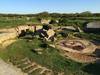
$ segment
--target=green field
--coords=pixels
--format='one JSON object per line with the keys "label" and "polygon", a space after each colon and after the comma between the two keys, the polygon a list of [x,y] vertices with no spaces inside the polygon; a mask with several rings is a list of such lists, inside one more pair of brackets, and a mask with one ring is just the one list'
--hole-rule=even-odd
{"label": "green field", "polygon": [[4,27],[8,28],[13,27],[20,25],[31,24],[39,23],[39,21],[35,18],[34,17],[29,19],[27,19],[27,17],[18,18],[16,17],[0,17],[0,28],[6,28]]}
{"label": "green field", "polygon": [[[13,64],[15,60],[16,61],[20,61],[23,58],[28,58],[32,61],[34,61],[39,64],[47,68],[52,70],[55,74],[56,75],[57,75],[57,72],[64,72],[65,74],[66,75],[100,75],[100,64],[93,63],[87,64],[79,63],[74,61],[61,56],[56,48],[51,48],[53,47],[48,46],[49,42],[45,42],[39,39],[35,38],[34,38],[30,41],[27,39],[17,39],[17,41],[5,48],[1,48],[0,51],[1,49],[0,53],[0,57],[6,61],[7,63],[9,59]],[[25,17],[0,17],[0,28],[9,28],[14,27],[19,25],[32,24],[38,24],[36,23],[40,24],[41,23],[37,20],[38,19],[34,17],[30,17],[30,19],[26,19],[28,18],[24,16]],[[57,26],[62,25],[60,26],[67,25],[65,26],[69,25],[75,26],[77,27],[78,25],[81,29],[83,27],[82,25],[86,20],[97,19],[98,19],[99,21],[100,17],[95,18],[93,17],[79,17],[74,20],[75,19],[63,19],[61,23],[62,24],[50,24],[54,26],[54,27]],[[74,35],[73,34],[76,32],[67,32],[69,33],[67,34],[71,33],[72,35],[78,37],[86,39],[91,41],[92,40],[98,39],[99,41],[100,35],[98,35],[90,33],[89,34],[87,33],[83,33],[85,32],[81,33],[78,32]],[[35,50],[37,49],[42,49],[42,54],[37,54],[39,53]],[[36,73],[38,72],[31,74],[33,75],[39,75]],[[23,66],[24,66],[21,62],[20,64]],[[50,42],[51,44],[55,44],[52,42],[52,43]],[[46,46],[44,48],[44,45],[48,45]]]}
{"label": "green field", "polygon": [[[20,61],[21,58],[23,58],[27,57],[33,61],[37,62],[38,64],[42,64],[41,65],[53,70],[55,74],[56,75],[57,72],[64,72],[65,74],[66,75],[91,75],[93,74],[89,74],[83,71],[84,67],[89,64],[83,64],[75,62],[71,60],[65,58],[59,55],[59,53],[57,49],[53,48],[48,46],[47,48],[43,48],[41,47],[41,44],[43,44],[43,41],[39,40],[35,38],[31,41],[29,43],[28,41],[24,39],[25,40],[20,39],[11,45],[7,47],[8,48],[2,50],[0,53],[0,57],[4,59],[6,61],[9,59],[13,61],[14,61],[14,58],[16,58]],[[38,54],[37,52],[31,51],[37,48],[42,48],[42,49],[43,49],[42,54]],[[94,74],[97,75],[99,74]],[[94,68],[95,70],[95,67]]]}

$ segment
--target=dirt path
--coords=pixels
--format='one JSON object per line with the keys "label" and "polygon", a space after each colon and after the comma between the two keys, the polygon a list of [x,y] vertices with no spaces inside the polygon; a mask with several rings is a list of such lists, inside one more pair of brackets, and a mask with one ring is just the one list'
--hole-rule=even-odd
{"label": "dirt path", "polygon": [[21,70],[17,68],[10,64],[5,63],[1,58],[0,60],[0,75],[28,75],[25,73],[21,72]]}

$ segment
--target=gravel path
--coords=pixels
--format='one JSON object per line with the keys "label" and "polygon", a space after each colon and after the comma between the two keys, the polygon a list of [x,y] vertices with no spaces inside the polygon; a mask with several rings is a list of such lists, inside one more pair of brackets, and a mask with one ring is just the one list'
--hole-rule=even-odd
{"label": "gravel path", "polygon": [[10,64],[5,63],[1,58],[0,61],[0,75],[28,75],[24,73],[19,69]]}

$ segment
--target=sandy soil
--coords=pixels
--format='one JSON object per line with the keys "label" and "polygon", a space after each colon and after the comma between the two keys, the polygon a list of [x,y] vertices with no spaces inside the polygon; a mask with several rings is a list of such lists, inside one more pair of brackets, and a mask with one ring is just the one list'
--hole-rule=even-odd
{"label": "sandy soil", "polygon": [[24,73],[19,69],[10,64],[6,63],[1,59],[0,60],[0,75],[29,75],[25,73]]}

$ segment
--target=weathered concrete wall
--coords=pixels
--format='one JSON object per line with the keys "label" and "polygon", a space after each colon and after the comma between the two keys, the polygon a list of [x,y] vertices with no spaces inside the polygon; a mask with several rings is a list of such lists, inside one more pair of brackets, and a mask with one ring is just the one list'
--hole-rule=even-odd
{"label": "weathered concrete wall", "polygon": [[65,57],[69,58],[75,61],[83,63],[88,63],[97,61],[99,58],[100,60],[100,58],[92,56],[92,53],[95,52],[95,51],[97,47],[92,43],[87,40],[78,40],[80,39],[76,40],[74,39],[71,41],[75,41],[73,40],[78,41],[84,44],[85,45],[84,49],[77,51],[79,50],[75,50],[71,48],[67,47],[61,44],[64,42],[69,40],[68,39],[66,40],[62,40],[56,44],[56,46],[59,50],[60,54]]}
{"label": "weathered concrete wall", "polygon": [[3,45],[3,47],[8,45],[14,42],[14,41],[11,40],[14,39],[15,39],[17,35],[17,34],[13,32],[14,33],[9,32],[11,33],[4,33],[0,34],[0,43],[2,47]]}
{"label": "weathered concrete wall", "polygon": [[71,52],[80,53],[85,53],[89,54],[94,52],[97,47],[93,44],[90,42],[86,40],[81,40],[77,39],[79,40],[72,40],[75,41],[79,41],[85,45],[86,47],[82,50],[81,51],[75,50],[71,48],[60,45],[62,44],[60,43],[68,40],[61,40],[61,41],[56,44],[58,45],[56,45],[58,49],[60,49]]}
{"label": "weathered concrete wall", "polygon": [[[2,44],[6,42],[9,44],[10,44],[12,43],[8,43],[13,39],[16,38],[21,32],[23,30],[27,31],[25,30],[28,29],[34,31],[35,30],[35,26],[21,25],[23,26],[18,26],[13,28],[5,29],[0,29],[0,33],[1,31],[0,36],[0,45],[4,45]],[[36,26],[36,30],[41,29],[43,27],[41,26]]]}

